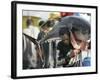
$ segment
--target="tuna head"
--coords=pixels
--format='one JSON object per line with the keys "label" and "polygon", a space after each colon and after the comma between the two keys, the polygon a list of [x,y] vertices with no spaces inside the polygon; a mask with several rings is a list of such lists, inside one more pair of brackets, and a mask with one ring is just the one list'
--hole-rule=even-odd
{"label": "tuna head", "polygon": [[[90,38],[90,23],[84,19],[80,17],[72,16],[69,16],[62,18],[60,22],[58,22],[48,34],[44,39],[45,40],[49,38],[55,37],[59,37],[59,32],[61,28],[65,27],[70,30],[69,31],[71,31],[73,32],[77,39],[84,41],[91,39]],[[66,30],[67,32],[68,30]]]}

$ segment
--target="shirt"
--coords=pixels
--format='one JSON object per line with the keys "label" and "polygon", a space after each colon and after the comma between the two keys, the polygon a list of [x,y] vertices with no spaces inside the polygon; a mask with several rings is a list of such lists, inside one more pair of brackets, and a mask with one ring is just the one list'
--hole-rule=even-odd
{"label": "shirt", "polygon": [[70,43],[69,45],[64,43],[65,42],[61,41],[58,43],[57,49],[61,52],[59,52],[59,57],[60,59],[65,58],[68,52],[72,49],[72,45]]}

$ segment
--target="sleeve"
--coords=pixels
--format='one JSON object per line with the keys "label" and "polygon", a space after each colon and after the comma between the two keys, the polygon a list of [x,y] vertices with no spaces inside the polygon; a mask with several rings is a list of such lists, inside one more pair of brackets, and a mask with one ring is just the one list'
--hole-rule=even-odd
{"label": "sleeve", "polygon": [[60,41],[57,46],[57,49],[60,50],[60,46],[61,48]]}
{"label": "sleeve", "polygon": [[60,52],[59,51],[59,55],[64,52],[63,45],[62,46],[61,42],[59,42],[57,48]]}
{"label": "sleeve", "polygon": [[37,39],[38,41],[41,40],[42,36],[41,33],[39,33]]}

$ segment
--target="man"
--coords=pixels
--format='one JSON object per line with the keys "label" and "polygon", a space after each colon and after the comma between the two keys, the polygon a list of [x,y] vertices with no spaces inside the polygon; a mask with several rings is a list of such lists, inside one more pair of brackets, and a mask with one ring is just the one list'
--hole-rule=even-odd
{"label": "man", "polygon": [[29,17],[26,22],[27,28],[23,30],[23,32],[36,39],[37,39],[39,32],[40,32],[37,26],[32,26],[34,25],[34,21]]}
{"label": "man", "polygon": [[[23,69],[37,68],[38,64],[37,66],[37,58],[36,45],[32,42],[24,35],[23,36]],[[33,21],[30,17],[28,20],[27,18],[26,25],[27,23],[27,28],[23,30],[23,33],[35,39],[37,39],[37,38],[39,31],[36,27],[33,26]]]}
{"label": "man", "polygon": [[[44,59],[44,65],[45,63],[44,68],[49,68],[49,42],[47,41],[45,42],[40,43],[41,45],[42,51],[43,49]],[[42,40],[45,36],[46,38],[46,36],[49,32],[51,27],[50,22],[51,21],[48,21],[41,24],[41,30],[39,34],[38,33],[38,37],[37,40],[41,42],[41,38]]]}
{"label": "man", "polygon": [[59,55],[58,60],[65,60],[61,63],[63,63],[62,66],[64,67],[68,64],[69,60],[69,58],[67,56],[68,52],[73,48],[70,41],[70,34],[68,30],[68,28],[64,27],[66,28],[61,28],[59,32],[59,34],[62,40],[58,43],[57,49],[59,50]]}

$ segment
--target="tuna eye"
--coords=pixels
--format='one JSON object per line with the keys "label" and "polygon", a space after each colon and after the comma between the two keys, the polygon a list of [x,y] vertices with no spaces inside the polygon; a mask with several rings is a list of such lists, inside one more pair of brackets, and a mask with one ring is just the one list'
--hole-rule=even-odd
{"label": "tuna eye", "polygon": [[88,34],[90,32],[88,30],[84,30],[83,32],[82,30],[82,34]]}
{"label": "tuna eye", "polygon": [[78,31],[80,31],[80,29],[76,28],[73,27],[72,30],[73,32]]}

